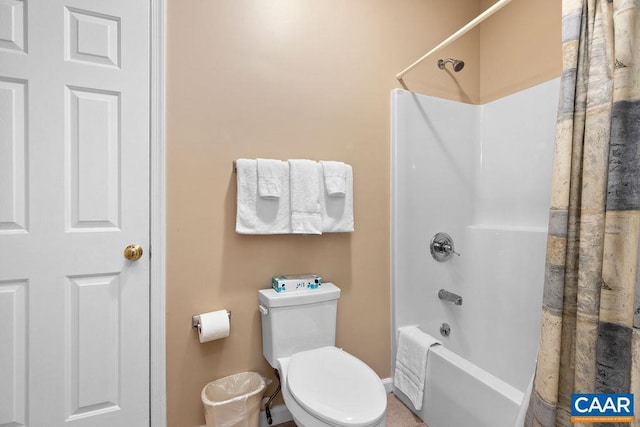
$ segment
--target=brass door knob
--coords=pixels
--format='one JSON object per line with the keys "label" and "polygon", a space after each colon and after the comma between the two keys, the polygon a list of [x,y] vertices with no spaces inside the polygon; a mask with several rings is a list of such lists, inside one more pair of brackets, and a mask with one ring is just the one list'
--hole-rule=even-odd
{"label": "brass door knob", "polygon": [[129,245],[125,248],[124,253],[125,258],[129,260],[134,261],[138,260],[143,254],[143,249],[140,245],[136,245],[133,244]]}

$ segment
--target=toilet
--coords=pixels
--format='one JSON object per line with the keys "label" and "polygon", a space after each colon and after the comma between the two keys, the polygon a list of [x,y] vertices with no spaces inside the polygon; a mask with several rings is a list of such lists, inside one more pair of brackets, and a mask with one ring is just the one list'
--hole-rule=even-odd
{"label": "toilet", "polygon": [[366,364],[351,354],[335,347],[337,301],[340,296],[340,289],[332,283],[324,283],[317,289],[309,289],[291,292],[277,292],[273,289],[260,290],[258,295],[262,320],[263,355],[272,367],[278,370],[284,401],[298,427],[384,427],[386,423],[386,392],[378,375]]}

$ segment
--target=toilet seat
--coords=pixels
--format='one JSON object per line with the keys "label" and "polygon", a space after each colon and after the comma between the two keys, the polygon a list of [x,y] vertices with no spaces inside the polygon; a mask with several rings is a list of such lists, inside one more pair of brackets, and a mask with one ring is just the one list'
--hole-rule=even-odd
{"label": "toilet seat", "polygon": [[332,425],[347,427],[358,427],[376,425],[386,414],[386,393],[380,379],[368,365],[346,352],[329,346],[294,354],[289,360],[287,376],[287,382],[289,391],[298,404],[316,417]]}

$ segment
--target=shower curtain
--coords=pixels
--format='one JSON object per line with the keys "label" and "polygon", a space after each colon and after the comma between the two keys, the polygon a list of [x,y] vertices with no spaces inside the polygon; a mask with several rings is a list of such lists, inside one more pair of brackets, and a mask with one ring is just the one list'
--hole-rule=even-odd
{"label": "shower curtain", "polygon": [[640,280],[639,274],[640,176],[640,0],[563,0],[563,68],[561,94],[557,125],[552,194],[547,249],[541,335],[534,386],[525,425],[550,427],[581,425],[571,423],[571,393],[634,393],[636,413],[640,413]]}

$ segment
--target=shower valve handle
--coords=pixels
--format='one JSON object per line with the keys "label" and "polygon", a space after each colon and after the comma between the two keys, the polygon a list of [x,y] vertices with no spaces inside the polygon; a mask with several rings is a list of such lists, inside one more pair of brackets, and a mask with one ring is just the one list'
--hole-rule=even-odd
{"label": "shower valve handle", "polygon": [[452,238],[447,233],[439,232],[432,239],[430,245],[430,249],[432,257],[437,261],[442,262],[446,261],[454,254],[460,256],[460,254],[455,251],[454,244]]}
{"label": "shower valve handle", "polygon": [[450,244],[446,242],[434,242],[433,245],[435,251],[442,254],[447,255],[454,254],[460,256],[460,254],[454,250],[454,249],[451,244]]}
{"label": "shower valve handle", "polygon": [[460,254],[454,250],[454,249],[451,245],[451,244],[445,242],[440,244],[441,250],[445,252],[446,253],[452,253],[458,256],[460,256]]}

